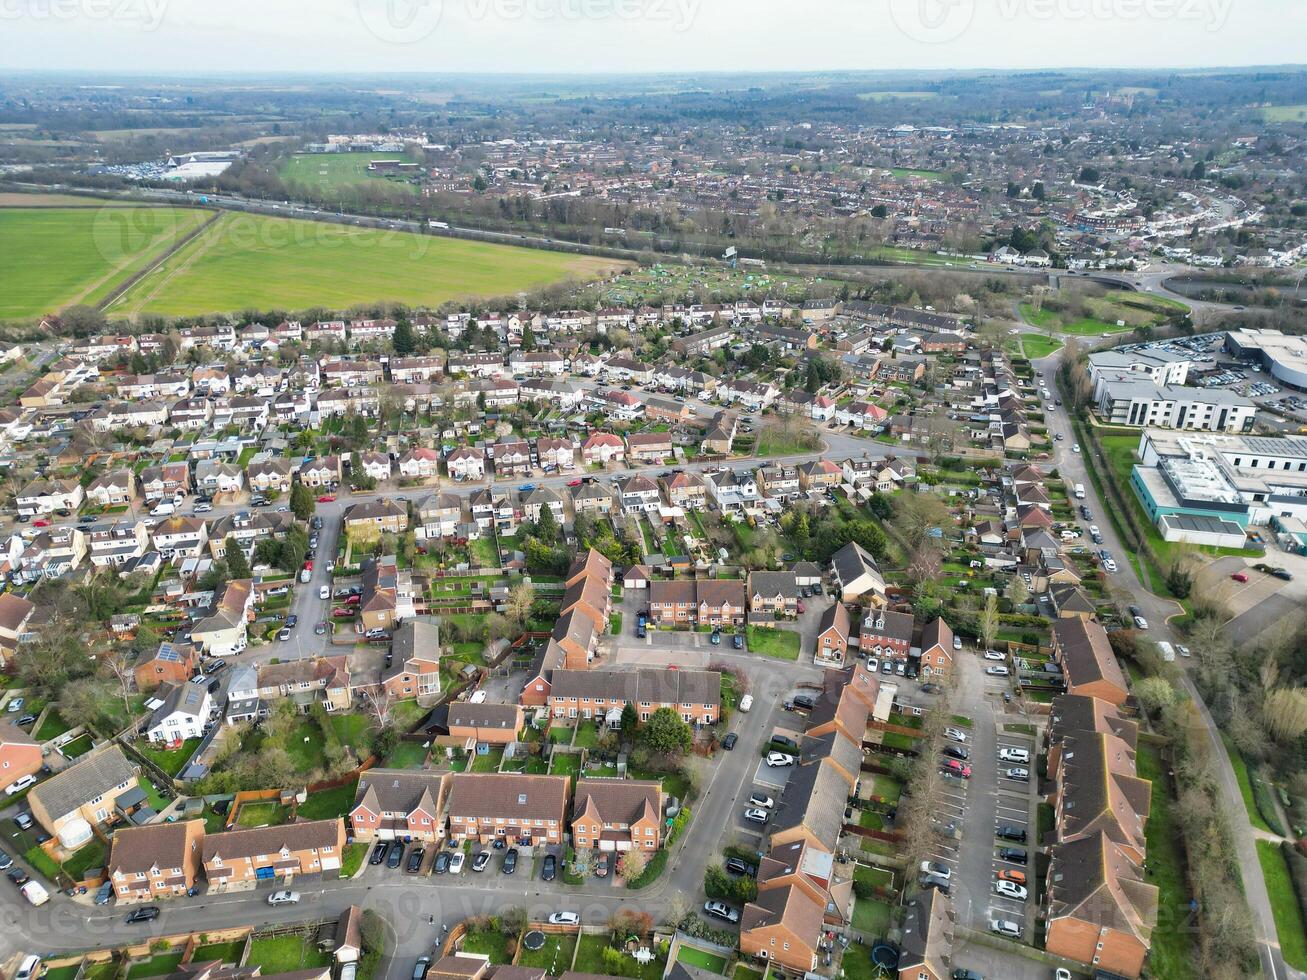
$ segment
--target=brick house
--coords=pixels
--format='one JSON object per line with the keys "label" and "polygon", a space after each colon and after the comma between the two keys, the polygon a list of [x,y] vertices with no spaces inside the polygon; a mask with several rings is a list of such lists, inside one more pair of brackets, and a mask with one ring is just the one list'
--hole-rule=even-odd
{"label": "brick house", "polygon": [[346,835],[342,818],[334,818],[267,827],[233,830],[204,837],[202,849],[202,861],[211,892],[254,888],[258,882],[282,881],[289,882],[299,875],[318,873],[326,875],[340,870]]}
{"label": "brick house", "polygon": [[525,714],[519,705],[509,704],[453,702],[448,705],[446,723],[450,737],[493,745],[505,745],[515,741],[525,725]]}
{"label": "brick house", "polygon": [[613,433],[601,432],[593,432],[583,444],[581,448],[582,459],[586,465],[601,464],[624,461],[625,455],[625,446],[622,439]]}
{"label": "brick house", "polygon": [[380,498],[353,505],[346,510],[343,519],[347,533],[358,533],[374,530],[378,533],[386,532],[396,534],[404,532],[408,527],[408,514],[405,506],[389,498]]}
{"label": "brick house", "polygon": [[749,574],[747,584],[748,603],[751,614],[761,613],[771,617],[793,616],[797,614],[797,606],[800,590],[795,573],[791,571],[754,571]]}
{"label": "brick house", "polygon": [[420,701],[438,696],[441,690],[439,629],[435,623],[416,620],[405,620],[395,629],[392,635],[389,665],[383,668],[381,679],[382,686],[391,696],[402,700],[416,698]]}
{"label": "brick house", "polygon": [[0,721],[0,786],[6,786],[23,777],[39,772],[44,763],[39,743],[29,734],[8,721]]}
{"label": "brick house", "polygon": [[756,900],[747,904],[741,914],[739,946],[742,953],[771,961],[799,974],[816,971],[818,960],[817,943],[822,930],[824,909],[822,903],[798,885],[790,884],[760,891]]}
{"label": "brick house", "polygon": [[113,837],[106,871],[118,902],[137,902],[184,895],[195,886],[201,863],[201,851],[205,833],[205,822],[199,819],[118,829]]}
{"label": "brick house", "polygon": [[819,620],[815,651],[815,660],[819,665],[834,666],[842,666],[847,652],[851,625],[848,611],[842,602],[837,601],[826,609]]}
{"label": "brick house", "polygon": [[72,765],[47,779],[30,790],[27,801],[33,816],[47,832],[65,841],[75,838],[90,838],[92,825],[107,824],[115,819],[115,805],[120,797],[139,789],[137,782],[139,768],[127,758],[116,744],[84,756]]}
{"label": "brick house", "polygon": [[601,851],[624,851],[632,849],[656,851],[661,842],[662,789],[658,781],[604,780],[580,779],[575,786],[571,828],[574,846],[578,848],[596,848]]}
{"label": "brick house", "polygon": [[631,433],[626,437],[628,459],[633,463],[660,463],[672,454],[672,442],[670,433],[661,433]]}
{"label": "brick house", "polygon": [[198,654],[194,647],[188,644],[174,644],[164,640],[155,652],[135,665],[134,672],[137,688],[142,691],[148,691],[162,684],[180,685],[186,682],[194,673],[199,661]]}
{"label": "brick house", "polygon": [[446,790],[445,774],[401,769],[374,768],[360,775],[354,804],[348,813],[353,838],[358,841],[405,839],[430,842],[444,839],[443,809]]}
{"label": "brick house", "polygon": [[447,807],[449,840],[461,843],[468,840],[488,845],[496,840],[524,847],[561,844],[564,830],[569,781],[565,776],[454,773],[448,777]]}
{"label": "brick house", "polygon": [[920,675],[923,680],[932,676],[939,676],[949,673],[952,667],[954,638],[952,630],[943,619],[937,617],[923,627],[921,642]]}
{"label": "brick house", "polygon": [[688,724],[715,724],[720,715],[720,673],[713,671],[653,668],[609,670],[574,670],[562,668],[552,671],[546,702],[551,717],[565,721],[601,720],[611,728],[620,724],[620,716],[625,704],[633,705],[642,723],[660,708],[671,708]]}
{"label": "brick house", "polygon": [[1128,688],[1124,674],[1116,658],[1104,629],[1099,623],[1074,618],[1056,620],[1052,628],[1053,659],[1062,667],[1067,683],[1067,694],[1082,694],[1100,698],[1119,707],[1128,698]]}
{"label": "brick house", "polygon": [[906,662],[911,649],[915,622],[913,614],[874,608],[864,619],[860,628],[859,646],[863,655],[878,658],[887,658]]}

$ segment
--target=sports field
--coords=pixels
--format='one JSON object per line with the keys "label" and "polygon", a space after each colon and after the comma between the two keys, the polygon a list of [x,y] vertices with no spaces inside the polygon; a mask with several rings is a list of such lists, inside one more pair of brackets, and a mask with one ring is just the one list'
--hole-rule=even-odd
{"label": "sports field", "polygon": [[345,309],[355,305],[390,301],[428,306],[463,297],[497,297],[570,279],[585,280],[628,265],[617,260],[399,232],[270,217],[227,213],[113,302],[107,311],[122,314],[150,313],[171,316],[238,311],[250,308],[292,310],[322,307]]}
{"label": "sports field", "polygon": [[137,272],[209,217],[209,212],[177,208],[123,207],[83,207],[77,208],[0,208],[0,305],[0,319],[32,318],[75,304],[98,302],[129,276]]}
{"label": "sports field", "polygon": [[1285,105],[1264,107],[1261,111],[1262,117],[1265,122],[1272,123],[1302,122],[1307,121],[1307,105],[1300,104],[1296,105]]}
{"label": "sports field", "polygon": [[295,154],[282,165],[281,175],[284,180],[322,191],[359,184],[376,184],[416,194],[417,186],[398,176],[388,177],[369,172],[368,166],[371,161],[389,160],[411,162],[405,154],[365,153],[322,153],[318,154]]}

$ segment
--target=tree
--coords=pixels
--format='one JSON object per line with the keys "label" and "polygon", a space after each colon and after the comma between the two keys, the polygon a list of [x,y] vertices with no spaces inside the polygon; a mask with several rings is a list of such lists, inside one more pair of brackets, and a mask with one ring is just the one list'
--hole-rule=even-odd
{"label": "tree", "polygon": [[523,627],[529,619],[532,605],[535,598],[534,586],[524,582],[513,587],[505,605],[506,616],[519,628]]}
{"label": "tree", "polygon": [[1034,183],[1032,190],[1032,197],[1037,200],[1042,201],[1046,199],[1046,191],[1044,183],[1041,180]]}
{"label": "tree", "polygon": [[1302,688],[1277,687],[1266,695],[1263,705],[1263,715],[1266,726],[1275,739],[1284,744],[1292,743],[1298,740],[1307,729],[1307,691]]}
{"label": "tree", "polygon": [[694,737],[690,728],[672,708],[660,708],[653,712],[641,731],[642,742],[652,751],[661,755],[676,756],[682,755],[690,749]]}
{"label": "tree", "polygon": [[412,325],[407,316],[400,316],[397,320],[395,329],[392,335],[392,346],[397,356],[407,356],[413,353],[417,349],[417,345]]}
{"label": "tree", "polygon": [[1014,608],[1025,604],[1029,596],[1029,590],[1021,576],[1017,575],[1012,578],[1008,586],[1007,595]]}
{"label": "tree", "polygon": [[618,862],[617,870],[623,881],[629,885],[643,874],[648,864],[648,858],[643,850],[634,848],[623,853]]}
{"label": "tree", "polygon": [[559,528],[557,519],[552,508],[543,504],[540,508],[539,518],[535,526],[535,535],[544,543],[551,546],[557,544],[559,536]]}
{"label": "tree", "polygon": [[234,535],[229,535],[224,542],[225,562],[230,580],[252,578],[252,572],[248,561],[239,543]]}
{"label": "tree", "polygon": [[633,740],[638,726],[638,714],[633,704],[627,702],[624,706],[621,714],[620,727],[623,740],[629,742]]}
{"label": "tree", "polygon": [[1161,677],[1149,677],[1143,679],[1134,685],[1134,692],[1140,704],[1149,715],[1156,717],[1168,710],[1176,703],[1176,692],[1169,682]]}
{"label": "tree", "polygon": [[298,482],[293,485],[291,492],[289,506],[297,519],[306,522],[312,518],[315,510],[315,499],[312,492],[308,486]]}
{"label": "tree", "polygon": [[986,650],[992,649],[997,632],[999,623],[997,601],[995,594],[991,592],[986,595],[984,606],[977,619],[978,632]]}

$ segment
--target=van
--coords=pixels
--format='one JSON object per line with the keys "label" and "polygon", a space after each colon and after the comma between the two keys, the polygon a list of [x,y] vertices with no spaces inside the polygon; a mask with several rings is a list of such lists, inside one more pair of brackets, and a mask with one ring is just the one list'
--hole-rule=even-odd
{"label": "van", "polygon": [[753,703],[752,695],[746,694],[741,699],[738,706],[739,711],[746,713],[751,710]]}
{"label": "van", "polygon": [[24,897],[34,906],[39,906],[44,904],[49,901],[49,894],[43,886],[37,882],[33,881],[28,881],[20,889]]}
{"label": "van", "polygon": [[300,583],[310,583],[312,576],[312,571],[308,568],[303,568],[300,574]]}
{"label": "van", "polygon": [[156,505],[150,512],[151,516],[158,517],[163,517],[172,516],[176,510],[176,505],[169,501],[163,501]]}
{"label": "van", "polygon": [[1074,488],[1074,495],[1076,499],[1085,499],[1086,495],[1085,489],[1083,484],[1077,483]]}
{"label": "van", "polygon": [[1165,662],[1174,662],[1176,655],[1175,649],[1171,643],[1164,641],[1158,641],[1157,647],[1160,654]]}

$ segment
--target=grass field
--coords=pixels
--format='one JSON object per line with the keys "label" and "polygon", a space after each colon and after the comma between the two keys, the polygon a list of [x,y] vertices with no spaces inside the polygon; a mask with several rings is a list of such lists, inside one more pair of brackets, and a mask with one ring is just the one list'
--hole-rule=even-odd
{"label": "grass field", "polygon": [[882,91],[876,92],[859,93],[857,97],[861,100],[878,102],[894,99],[917,100],[938,98],[938,93],[927,91]]}
{"label": "grass field", "polygon": [[1255,828],[1270,833],[1271,829],[1266,823],[1257,806],[1246,761],[1234,742],[1226,733],[1222,732],[1221,738],[1231,762],[1250,823]]}
{"label": "grass field", "polygon": [[560,976],[569,970],[577,940],[576,936],[561,934],[548,936],[543,947],[534,951],[523,948],[518,962],[518,966],[544,969],[549,976]]}
{"label": "grass field", "polygon": [[186,315],[256,308],[299,309],[326,307],[343,309],[359,304],[389,301],[434,306],[452,298],[501,296],[569,279],[587,279],[624,265],[615,260],[397,232],[261,216],[224,214],[212,226],[113,302],[110,313]]}
{"label": "grass field", "polygon": [[39,208],[66,207],[96,208],[103,207],[132,207],[139,206],[130,201],[120,201],[70,194],[42,193],[0,192],[0,208],[17,207]]}
{"label": "grass field", "polygon": [[1270,123],[1297,122],[1307,121],[1307,104],[1289,105],[1264,107],[1261,111],[1263,120]]}
{"label": "grass field", "polygon": [[683,963],[721,975],[724,975],[727,964],[726,957],[683,944],[678,950],[676,960]]}
{"label": "grass field", "polygon": [[176,776],[198,747],[200,739],[187,739],[177,749],[167,749],[149,744],[141,743],[137,745],[137,750],[146,758],[155,764],[165,773],[171,776]]}
{"label": "grass field", "polygon": [[1274,917],[1277,935],[1285,961],[1298,970],[1307,970],[1307,932],[1294,890],[1287,863],[1278,845],[1270,841],[1257,841],[1257,851]]}
{"label": "grass field", "polygon": [[1020,340],[1022,351],[1027,358],[1031,360],[1041,359],[1055,352],[1063,347],[1063,341],[1054,338],[1028,334],[1021,336]]}
{"label": "grass field", "polygon": [[174,208],[0,208],[0,282],[7,284],[0,296],[0,319],[33,318],[74,304],[99,302],[128,276],[134,274],[209,216],[204,211]]}
{"label": "grass field", "polygon": [[749,651],[778,659],[797,660],[800,652],[800,635],[793,631],[750,625],[747,629],[747,643]]}
{"label": "grass field", "polygon": [[1148,961],[1150,974],[1162,980],[1179,980],[1196,975],[1195,955],[1196,951],[1192,929],[1181,927],[1188,915],[1188,905],[1191,895],[1186,879],[1184,851],[1172,809],[1174,802],[1166,782],[1166,772],[1156,744],[1141,741],[1138,748],[1137,761],[1138,776],[1152,781],[1150,815],[1146,827],[1148,861],[1146,879],[1158,888],[1159,927],[1155,929]]}
{"label": "grass field", "polygon": [[322,191],[361,184],[375,183],[413,194],[417,193],[416,185],[398,178],[391,179],[368,171],[368,164],[374,160],[389,160],[411,162],[405,154],[365,153],[324,153],[320,154],[297,154],[285,161],[281,169],[282,179]]}
{"label": "grass field", "polygon": [[[1185,304],[1170,299],[1127,292],[1119,292],[1103,297],[1085,297],[1081,308],[1083,315],[1074,314],[1064,308],[1055,300],[1047,301],[1037,312],[1029,302],[1020,304],[1021,315],[1032,325],[1062,333],[1080,336],[1097,336],[1160,323],[1166,315],[1188,309]],[[1123,321],[1124,326],[1118,325],[1118,321]]]}
{"label": "grass field", "polygon": [[906,177],[916,177],[932,181],[941,181],[945,179],[947,175],[943,172],[934,170],[922,169],[900,168],[891,168],[891,172],[893,176],[901,178]]}

